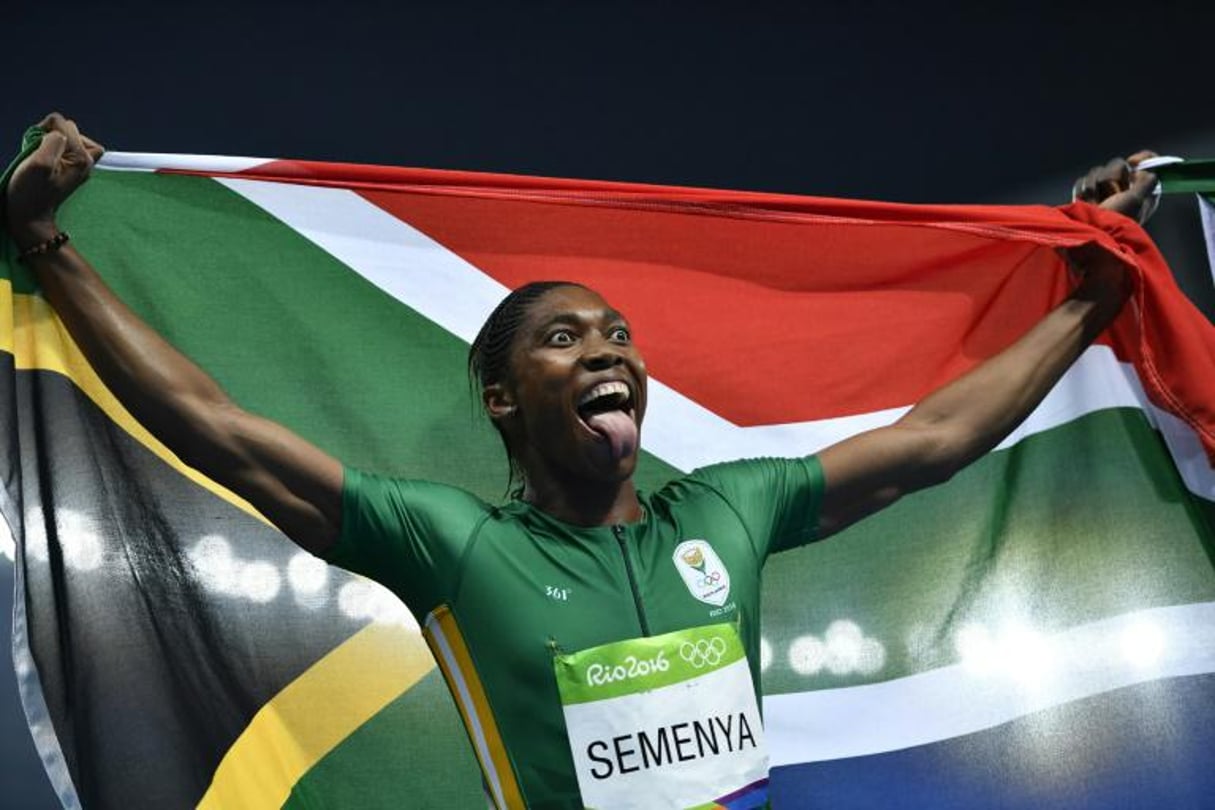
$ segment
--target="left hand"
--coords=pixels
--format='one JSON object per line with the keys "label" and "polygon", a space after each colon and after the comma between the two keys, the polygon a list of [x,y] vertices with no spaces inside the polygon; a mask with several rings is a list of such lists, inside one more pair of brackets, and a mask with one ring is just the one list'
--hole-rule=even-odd
{"label": "left hand", "polygon": [[1151,171],[1140,171],[1135,168],[1141,161],[1156,156],[1155,152],[1145,150],[1136,153],[1127,158],[1115,158],[1102,165],[1093,167],[1086,175],[1076,180],[1073,186],[1073,199],[1086,201],[1123,214],[1143,225],[1155,210],[1157,198],[1154,194],[1158,181]]}
{"label": "left hand", "polygon": [[1128,266],[1114,255],[1092,242],[1062,251],[1062,255],[1079,278],[1079,282],[1071,295],[1074,300],[1091,302],[1097,310],[1102,321],[1112,320],[1122,308],[1132,291],[1132,279]]}
{"label": "left hand", "polygon": [[55,216],[57,208],[77,188],[86,181],[95,162],[104,151],[103,147],[80,133],[75,123],[57,113],[51,113],[38,124],[45,133],[39,146],[17,167],[9,182],[6,199],[7,223],[10,234],[21,248],[44,241],[56,233]]}

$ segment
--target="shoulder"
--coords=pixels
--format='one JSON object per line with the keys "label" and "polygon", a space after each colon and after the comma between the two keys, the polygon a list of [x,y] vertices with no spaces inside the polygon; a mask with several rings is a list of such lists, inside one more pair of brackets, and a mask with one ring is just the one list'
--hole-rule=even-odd
{"label": "shoulder", "polygon": [[447,499],[461,501],[471,504],[486,504],[483,500],[469,491],[457,486],[429,480],[390,475],[364,470],[349,466],[344,466],[344,487],[351,490],[378,492],[401,492],[417,497]]}
{"label": "shoulder", "polygon": [[821,466],[816,456],[797,458],[753,458],[707,466],[673,482],[661,491],[660,496],[675,510],[686,504],[704,510],[711,510],[710,501],[716,501],[731,513],[746,530],[761,560],[773,551],[808,543],[816,537],[819,509],[824,489],[824,480]]}
{"label": "shoulder", "polygon": [[700,468],[668,485],[678,488],[712,490],[725,497],[730,493],[745,490],[781,488],[792,486],[820,488],[822,483],[822,471],[817,456],[788,458],[778,457],[758,457],[718,463]]}
{"label": "shoulder", "polygon": [[456,486],[431,481],[383,475],[346,467],[344,473],[342,507],[343,525],[387,532],[399,531],[422,532],[434,536],[457,536],[465,534],[477,523],[495,512],[496,508],[474,494]]}
{"label": "shoulder", "polygon": [[343,481],[341,530],[338,542],[325,556],[329,562],[373,578],[388,586],[412,606],[432,606],[442,599],[463,551],[480,524],[497,510],[479,497],[458,487],[429,481],[381,475],[345,467]]}
{"label": "shoulder", "polygon": [[347,466],[344,470],[343,488],[344,494],[354,498],[383,499],[395,502],[406,502],[421,506],[432,504],[472,511],[489,511],[493,507],[473,493],[459,487],[434,481],[393,476],[370,472]]}

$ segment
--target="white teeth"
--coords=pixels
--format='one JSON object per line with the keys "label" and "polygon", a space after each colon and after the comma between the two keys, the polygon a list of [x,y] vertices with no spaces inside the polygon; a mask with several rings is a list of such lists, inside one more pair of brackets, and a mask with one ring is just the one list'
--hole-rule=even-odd
{"label": "white teeth", "polygon": [[600,397],[619,395],[627,399],[630,393],[628,387],[624,382],[616,381],[611,381],[598,384],[583,394],[578,403],[578,408]]}

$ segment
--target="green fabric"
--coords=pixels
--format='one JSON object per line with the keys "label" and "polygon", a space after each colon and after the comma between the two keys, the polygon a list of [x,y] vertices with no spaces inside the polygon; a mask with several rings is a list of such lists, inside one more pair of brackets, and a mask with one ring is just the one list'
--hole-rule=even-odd
{"label": "green fabric", "polygon": [[477,764],[439,671],[435,669],[346,738],[298,781],[282,810],[333,810],[346,807],[361,810],[405,810],[409,808],[486,808],[485,794],[477,774]]}
{"label": "green fabric", "polygon": [[[347,468],[344,486],[341,540],[328,556],[330,561],[378,580],[402,598],[423,624],[435,608],[447,607],[466,644],[525,797],[532,807],[564,807],[577,800],[578,790],[553,669],[553,655],[572,653],[616,641],[722,622],[737,623],[758,692],[760,649],[759,622],[760,572],[770,552],[813,539],[824,478],[816,458],[803,459],[758,459],[711,466],[669,484],[651,496],[641,495],[647,518],[635,524],[587,528],[568,525],[520,501],[496,508],[457,488],[434,483],[386,478]],[[680,543],[694,538],[708,544],[728,576],[728,588],[713,594],[716,601],[702,601],[685,581],[675,557]]]}
{"label": "green fabric", "polygon": [[0,175],[0,223],[6,223],[6,212],[7,188],[13,174],[20,163],[37,149],[41,142],[44,132],[39,126],[35,125],[28,128],[23,135],[20,150]]}
{"label": "green fabric", "polygon": [[[1138,408],[1100,410],[981,458],[944,485],[916,493],[822,542],[772,558],[764,573],[763,623],[775,653],[764,675],[765,695],[877,683],[959,663],[959,653],[951,640],[961,628],[974,621],[996,626],[1008,618],[1009,605],[1017,605],[1021,619],[1048,634],[1135,610],[1215,600],[1215,504],[1193,496],[1180,479],[1161,438]],[[796,671],[785,653],[790,639],[777,628],[800,627],[822,630],[844,618],[862,628],[866,637],[886,640],[882,667],[806,675]],[[1025,592],[1036,596],[1025,604],[1017,600]]]}
{"label": "green fabric", "polygon": [[1197,193],[1205,195],[1215,194],[1215,159],[1200,159],[1165,165],[1152,170],[1160,180],[1163,193]]}

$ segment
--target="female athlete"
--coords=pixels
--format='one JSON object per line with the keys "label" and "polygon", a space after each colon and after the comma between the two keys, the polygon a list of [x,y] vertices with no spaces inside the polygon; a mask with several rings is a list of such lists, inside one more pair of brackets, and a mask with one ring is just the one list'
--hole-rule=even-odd
{"label": "female athlete", "polygon": [[[712,466],[678,479],[652,494],[640,494],[632,482],[646,408],[647,375],[625,317],[594,291],[570,282],[533,283],[510,294],[491,315],[471,348],[470,369],[521,484],[519,497],[500,507],[443,484],[389,479],[351,469],[294,433],[235,404],[208,375],[141,322],[111,291],[56,227],[55,210],[85,179],[102,149],[60,115],[43,120],[44,140],[14,173],[7,194],[7,229],[56,310],[106,384],[142,424],[189,464],[249,501],[298,545],[337,564],[378,579],[413,609],[462,709],[492,799],[499,807],[684,807],[729,800],[733,808],[765,806],[767,762],[757,705],[760,575],[766,555],[823,538],[917,490],[944,481],[995,446],[1026,417],[1088,344],[1118,313],[1128,294],[1123,266],[1101,251],[1071,253],[1082,279],[1070,297],[1004,351],[924,399],[900,419],[801,459],[760,459]],[[1139,156],[1091,171],[1081,195],[1133,217],[1143,209],[1156,179],[1131,165]]]}

